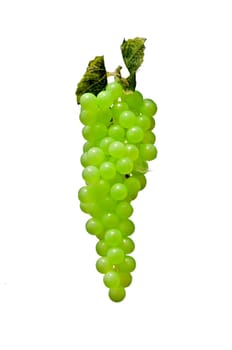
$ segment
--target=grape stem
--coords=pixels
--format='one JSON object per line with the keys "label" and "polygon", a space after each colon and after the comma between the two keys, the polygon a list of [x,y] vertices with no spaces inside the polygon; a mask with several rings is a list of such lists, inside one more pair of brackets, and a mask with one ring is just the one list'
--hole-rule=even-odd
{"label": "grape stem", "polygon": [[121,72],[122,66],[119,65],[115,70],[116,71],[111,72],[107,72],[107,77],[113,76],[115,80],[116,81],[120,83],[124,89],[124,92],[129,87],[129,83],[127,78],[122,77]]}

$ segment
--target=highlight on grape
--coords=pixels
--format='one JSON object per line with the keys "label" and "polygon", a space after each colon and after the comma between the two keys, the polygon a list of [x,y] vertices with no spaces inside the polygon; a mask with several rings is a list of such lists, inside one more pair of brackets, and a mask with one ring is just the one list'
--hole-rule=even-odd
{"label": "highlight on grape", "polygon": [[[145,38],[136,38],[122,41],[121,49],[124,61],[130,73],[127,78],[122,78],[120,73],[121,67],[117,68],[114,73],[106,73],[103,56],[97,56],[95,60],[91,61],[83,78],[78,85],[76,92],[77,101],[80,105],[80,120],[83,125],[82,134],[85,141],[80,161],[83,167],[82,176],[85,183],[79,190],[78,195],[81,210],[90,216],[86,223],[86,231],[97,238],[96,251],[99,256],[96,265],[97,271],[103,275],[103,283],[108,289],[109,298],[116,303],[122,301],[126,295],[126,288],[132,283],[132,274],[136,266],[135,260],[131,255],[136,247],[131,237],[135,230],[135,225],[130,218],[133,213],[133,207],[132,203],[137,197],[140,191],[146,187],[146,179],[145,175],[148,170],[148,162],[157,158],[157,150],[155,144],[156,137],[153,132],[155,125],[154,117],[157,111],[157,105],[152,99],[143,97],[142,93],[136,90],[136,79],[135,74],[143,60]],[[108,82],[108,75],[114,76],[114,81]]]}

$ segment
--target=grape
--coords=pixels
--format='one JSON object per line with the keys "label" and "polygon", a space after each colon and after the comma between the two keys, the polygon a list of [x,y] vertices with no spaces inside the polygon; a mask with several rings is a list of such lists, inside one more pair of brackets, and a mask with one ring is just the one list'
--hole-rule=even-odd
{"label": "grape", "polygon": [[135,179],[136,177],[140,183],[140,190],[144,189],[146,186],[146,178],[144,174],[140,173],[136,173],[135,175]]}
{"label": "grape", "polygon": [[91,147],[87,153],[88,161],[90,165],[94,165],[97,166],[103,162],[105,157],[104,152],[98,147]]}
{"label": "grape", "polygon": [[123,143],[119,141],[114,141],[116,142],[112,142],[109,146],[109,153],[112,157],[119,158],[123,157],[124,156],[126,152],[126,148],[124,144]]}
{"label": "grape", "polygon": [[97,96],[97,105],[103,109],[107,109],[108,108],[112,105],[113,101],[113,97],[110,91],[101,91]]}
{"label": "grape", "polygon": [[111,229],[107,231],[106,230],[105,237],[105,242],[110,246],[117,246],[121,243],[122,239],[122,235],[120,230],[116,229]]}
{"label": "grape", "polygon": [[90,219],[86,222],[86,228],[87,232],[94,235],[98,235],[102,233],[103,231],[103,226],[101,222],[99,222],[101,221],[95,218],[92,218]]}
{"label": "grape", "polygon": [[144,137],[142,141],[143,143],[147,143],[154,144],[156,140],[156,138],[153,132],[148,130],[148,132],[147,130],[144,134]]}
{"label": "grape", "polygon": [[107,256],[110,262],[110,263],[115,264],[121,264],[119,263],[123,262],[124,258],[124,253],[122,249],[117,247],[112,247],[114,248],[110,248],[107,253]]}
{"label": "grape", "polygon": [[129,202],[125,201],[120,201],[122,202],[119,202],[116,208],[116,214],[121,218],[127,218],[131,216],[133,212],[133,208]]}
{"label": "grape", "polygon": [[96,111],[90,110],[85,110],[87,109],[83,110],[82,110],[80,114],[80,120],[82,123],[83,124],[87,126],[88,125],[92,125],[96,122],[97,118],[97,114]]}
{"label": "grape", "polygon": [[111,96],[113,96],[114,101],[115,100],[119,98],[120,97],[121,97],[123,91],[122,86],[118,83],[114,81],[114,82],[109,83],[106,87],[106,91],[110,92]]}
{"label": "grape", "polygon": [[109,296],[112,301],[118,302],[122,301],[125,297],[126,296],[125,289],[121,286],[117,287],[111,288],[109,290]]}
{"label": "grape", "polygon": [[109,259],[106,257],[101,257],[97,260],[96,264],[96,268],[100,273],[104,274],[111,270],[112,268],[112,264],[110,264]]}
{"label": "grape", "polygon": [[109,288],[114,288],[119,286],[120,284],[120,277],[119,273],[118,273],[114,271],[110,271],[108,272],[107,272],[104,276],[103,280],[105,285]]}
{"label": "grape", "polygon": [[80,210],[90,215],[85,225],[86,231],[97,238],[96,253],[100,256],[96,262],[96,270],[103,275],[103,283],[109,290],[109,298],[116,303],[122,301],[126,295],[125,289],[132,283],[132,274],[136,266],[135,260],[130,254],[134,252],[135,244],[130,237],[135,231],[135,224],[130,218],[133,213],[133,207],[131,203],[146,186],[146,179],[145,175],[148,170],[148,162],[156,158],[157,150],[154,144],[156,139],[152,131],[155,126],[154,116],[157,110],[156,104],[150,99],[144,99],[140,91],[124,91],[122,86],[117,80],[107,84],[104,89],[95,95],[90,92],[84,93],[80,98],[81,109],[79,119],[83,125],[82,134],[86,141],[83,146],[83,153],[79,159],[83,167],[82,175],[85,185],[78,190],[78,198],[80,202]]}
{"label": "grape", "polygon": [[128,193],[131,197],[132,198],[136,197],[141,187],[139,180],[134,176],[132,176],[128,178],[124,181],[125,186],[126,185],[128,192]]}
{"label": "grape", "polygon": [[[106,256],[109,249],[109,247],[106,242],[102,239],[101,240],[100,239],[96,245],[96,252],[101,256]],[[109,258],[108,260],[110,261]]]}
{"label": "grape", "polygon": [[139,111],[141,106],[143,102],[143,98],[142,94],[138,91],[135,91],[131,93],[124,94],[123,99],[128,105],[131,109],[137,112],[138,111]]}
{"label": "grape", "polygon": [[134,161],[135,160],[139,157],[139,150],[137,146],[133,144],[127,144],[125,145],[126,155]]}
{"label": "grape", "polygon": [[90,187],[88,186],[83,186],[78,192],[78,197],[80,201],[80,202],[87,203],[91,203],[93,200],[93,194]]}
{"label": "grape", "polygon": [[90,93],[86,93],[82,95],[80,99],[80,104],[83,109],[89,109],[87,110],[95,109],[96,105],[96,96],[94,94]]}
{"label": "grape", "polygon": [[117,161],[116,166],[117,171],[121,174],[127,174],[131,173],[131,172],[133,168],[133,161],[128,157],[123,157],[125,158],[121,158]]}
{"label": "grape", "polygon": [[146,160],[151,160],[155,159],[157,155],[157,151],[156,147],[152,144],[141,144],[140,149],[141,156],[144,160],[148,161]]}
{"label": "grape", "polygon": [[118,183],[114,184],[111,188],[111,189],[110,193],[113,199],[116,200],[121,200],[125,199],[128,193],[127,187],[123,184],[121,183]]}
{"label": "grape", "polygon": [[128,128],[127,134],[127,138],[128,142],[133,144],[138,143],[143,140],[144,135],[143,131],[140,127],[136,126],[133,127],[129,129]]}
{"label": "grape", "polygon": [[102,218],[102,222],[105,228],[110,228],[117,227],[118,223],[118,218],[116,214],[108,212],[109,213],[105,213]]}
{"label": "grape", "polygon": [[114,124],[116,125],[111,125],[108,132],[109,136],[115,139],[116,140],[120,141],[124,141],[125,135],[125,131],[123,127],[119,125]]}
{"label": "grape", "polygon": [[125,256],[124,260],[119,266],[119,270],[122,272],[132,272],[134,271],[136,267],[136,263],[134,258],[131,256]]}
{"label": "grape", "polygon": [[100,173],[99,169],[95,166],[90,166],[92,165],[88,166],[83,170],[82,175],[83,179],[85,180],[87,184],[92,184],[98,182],[100,179]]}
{"label": "grape", "polygon": [[100,173],[103,179],[109,179],[113,178],[116,174],[116,170],[115,165],[111,162],[105,162],[101,164],[100,169]]}
{"label": "grape", "polygon": [[100,179],[99,182],[98,182],[93,185],[92,186],[92,193],[93,193],[95,198],[99,200],[99,198],[101,198],[105,196],[109,193],[110,189],[110,185],[109,182],[103,179]]}
{"label": "grape", "polygon": [[134,244],[133,240],[128,237],[127,238],[123,238],[121,243],[120,246],[126,255],[127,254],[131,253],[133,252],[135,248],[135,244]]}
{"label": "grape", "polygon": [[80,161],[83,167],[87,167],[89,164],[88,159],[87,152],[84,152],[81,156]]}
{"label": "grape", "polygon": [[149,117],[145,115],[142,115],[138,117],[136,121],[137,126],[138,126],[144,131],[149,130],[151,127],[151,118],[149,118]]}
{"label": "grape", "polygon": [[105,154],[106,155],[110,154],[109,153],[109,148],[110,144],[114,141],[114,139],[110,137],[106,137],[102,139],[99,146]]}
{"label": "grape", "polygon": [[132,280],[132,275],[128,272],[123,272],[119,274],[120,285],[125,288],[129,286],[131,284]]}
{"label": "grape", "polygon": [[123,220],[119,222],[119,226],[118,226],[123,235],[129,235],[133,234],[134,230],[135,230],[135,226],[133,222],[129,219],[124,219],[126,220]]}
{"label": "grape", "polygon": [[153,101],[150,99],[144,99],[143,102],[142,107],[141,105],[140,111],[141,113],[146,115],[150,117],[154,116],[157,110],[157,106],[154,101]]}
{"label": "grape", "polygon": [[120,125],[124,128],[129,128],[133,127],[136,123],[136,118],[135,114],[131,111],[128,111],[130,110],[122,112],[119,116],[119,121]]}
{"label": "grape", "polygon": [[118,122],[119,117],[121,113],[128,110],[128,105],[126,103],[122,102],[117,102],[119,103],[114,104],[112,108],[112,112],[116,122],[117,120]]}

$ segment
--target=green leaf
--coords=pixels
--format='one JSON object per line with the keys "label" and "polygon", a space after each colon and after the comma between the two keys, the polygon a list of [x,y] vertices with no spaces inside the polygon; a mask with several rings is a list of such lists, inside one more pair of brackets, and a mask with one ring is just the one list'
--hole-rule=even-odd
{"label": "green leaf", "polygon": [[124,62],[130,74],[135,73],[141,65],[143,61],[145,45],[144,44],[146,40],[145,38],[141,38],[137,37],[133,39],[124,40],[121,46],[121,50]]}
{"label": "green leaf", "polygon": [[106,87],[107,83],[107,73],[105,68],[104,57],[105,56],[96,56],[93,60],[89,62],[88,66],[84,75],[80,82],[78,83],[76,91],[77,102],[79,105],[80,99],[80,98],[84,93],[89,92],[90,92],[96,95]]}

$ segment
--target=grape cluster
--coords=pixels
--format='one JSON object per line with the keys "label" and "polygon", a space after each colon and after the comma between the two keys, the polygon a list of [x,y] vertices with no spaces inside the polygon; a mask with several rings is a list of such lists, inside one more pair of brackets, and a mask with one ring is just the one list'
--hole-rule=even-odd
{"label": "grape cluster", "polygon": [[134,223],[129,219],[133,212],[132,202],[146,185],[145,173],[148,169],[148,161],[155,159],[157,155],[157,150],[155,146],[155,136],[152,130],[155,125],[154,116],[157,110],[156,104],[150,99],[144,99],[139,91],[125,92],[120,84],[115,81],[107,84],[106,88],[96,96],[91,93],[86,93],[81,96],[80,101],[81,108],[80,115],[80,120],[84,125],[82,134],[86,142],[83,147],[83,153],[81,157],[81,162],[83,169],[82,176],[86,184],[79,190],[78,195],[81,210],[91,216],[86,223],[87,232],[97,237],[96,251],[100,257],[96,263],[96,269],[104,275],[103,282],[109,289],[109,298],[116,302],[123,300],[126,294],[124,289],[132,283],[132,273],[136,265],[134,258],[130,254],[134,251],[135,245],[130,237],[135,229]]}

